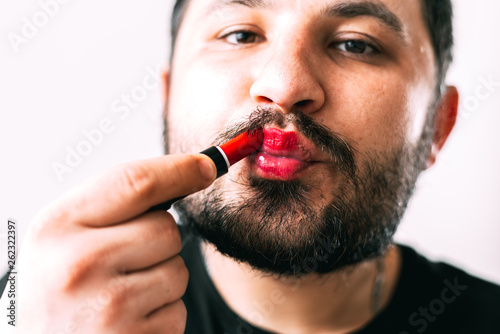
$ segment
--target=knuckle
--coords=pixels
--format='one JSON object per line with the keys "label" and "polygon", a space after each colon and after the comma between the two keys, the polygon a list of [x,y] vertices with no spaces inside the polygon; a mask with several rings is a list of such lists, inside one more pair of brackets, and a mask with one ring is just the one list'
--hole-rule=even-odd
{"label": "knuckle", "polygon": [[187,311],[183,301],[179,299],[174,302],[168,304],[157,310],[148,316],[151,317],[156,318],[147,328],[147,333],[159,333],[180,334],[184,333],[187,317]]}
{"label": "knuckle", "polygon": [[123,319],[123,310],[129,308],[132,302],[130,293],[131,289],[130,285],[123,279],[112,279],[109,284],[98,291],[96,296],[95,301],[101,304],[102,311],[101,312],[101,323],[106,327],[114,325],[121,319]]}
{"label": "knuckle", "polygon": [[150,224],[144,224],[141,237],[144,240],[152,240],[160,238],[168,247],[170,253],[176,254],[180,252],[182,248],[182,244],[180,232],[173,218],[169,213],[163,212],[155,212],[151,215],[162,215],[162,217],[158,219],[152,219]]}
{"label": "knuckle", "polygon": [[129,302],[129,296],[130,296],[127,292],[128,289],[122,289],[118,294],[118,291],[112,291],[108,289],[107,291],[109,294],[109,301],[107,305],[108,313],[108,318],[113,319],[114,319],[122,312],[120,312],[124,307],[125,304],[126,306]]}
{"label": "knuckle", "polygon": [[122,188],[125,192],[129,192],[134,196],[141,198],[151,196],[154,190],[154,183],[152,182],[150,174],[140,165],[129,164],[119,167],[116,177],[118,182],[119,188]]}
{"label": "knuckle", "polygon": [[98,260],[91,256],[81,256],[68,261],[62,261],[68,263],[65,265],[63,265],[59,276],[60,278],[60,286],[62,290],[66,293],[70,294],[78,290],[84,283],[84,282],[88,281],[93,272],[93,268],[99,267]]}
{"label": "knuckle", "polygon": [[176,302],[171,306],[174,308],[174,315],[172,321],[172,332],[175,333],[180,333],[178,334],[184,333],[187,317],[187,311],[184,302],[180,300]]}
{"label": "knuckle", "polygon": [[120,317],[121,309],[120,309],[118,304],[111,300],[104,304],[100,313],[100,323],[103,328],[112,328],[116,326],[119,318]]}
{"label": "knuckle", "polygon": [[175,269],[180,281],[183,282],[187,283],[189,279],[189,272],[182,257],[178,254],[174,259]]}
{"label": "knuckle", "polygon": [[187,287],[189,276],[188,270],[180,256],[175,256],[175,257],[163,263],[156,268],[154,281],[157,282],[158,287],[164,295],[165,301],[171,303],[181,298],[184,294]]}
{"label": "knuckle", "polygon": [[165,263],[161,267],[161,277],[164,277],[165,279],[172,280],[176,283],[187,283],[189,276],[189,272],[184,262],[184,261],[180,255],[177,255]]}
{"label": "knuckle", "polygon": [[[71,292],[80,289],[86,284],[90,284],[96,273],[101,272],[106,269],[113,255],[111,250],[107,247],[103,246],[81,252],[76,252],[77,256],[75,256],[75,252],[68,251],[64,255],[60,255],[59,262],[62,268],[61,273],[61,286],[64,292]],[[88,243],[88,239],[73,240],[73,247],[69,246],[68,250],[84,249],[84,245]]]}
{"label": "knuckle", "polygon": [[168,268],[164,268],[168,272],[163,275],[169,281],[165,282],[167,287],[167,292],[170,296],[170,298],[176,299],[181,298],[184,294],[186,290],[188,283],[189,277],[189,273],[187,268],[183,260],[180,256],[177,256],[170,261]]}
{"label": "knuckle", "polygon": [[110,292],[112,294],[112,298],[111,302],[116,304],[121,305],[128,302],[131,295],[133,288],[128,280],[127,281],[123,275],[117,275],[117,277],[113,278],[110,282],[107,288]]}
{"label": "knuckle", "polygon": [[172,251],[176,254],[180,252],[182,248],[182,244],[180,232],[175,222],[173,222],[169,224],[162,224],[163,231],[162,232],[165,236],[167,243],[168,241],[169,247],[174,250]]}
{"label": "knuckle", "polygon": [[165,333],[180,334],[184,333],[187,317],[187,311],[183,301],[179,299],[165,306],[159,310],[157,310],[153,316],[160,316],[161,318],[160,323],[156,323],[154,330],[148,331],[153,333]]}

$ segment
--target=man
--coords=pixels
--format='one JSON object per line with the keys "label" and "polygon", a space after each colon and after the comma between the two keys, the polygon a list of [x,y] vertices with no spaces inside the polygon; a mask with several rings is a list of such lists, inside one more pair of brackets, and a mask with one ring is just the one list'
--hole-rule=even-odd
{"label": "man", "polygon": [[[166,77],[165,140],[167,152],[176,154],[119,166],[54,203],[39,216],[26,239],[19,262],[20,320],[23,333],[183,333],[265,333],[497,333],[500,328],[493,318],[499,313],[500,288],[447,265],[429,263],[410,249],[392,244],[392,237],[409,200],[419,173],[432,165],[456,122],[458,94],[455,88],[442,84],[451,58],[451,5],[448,1],[236,0],[178,0],[173,16],[173,51],[170,70]],[[201,151],[214,141],[221,142],[240,132],[263,127],[264,142],[260,150],[232,168],[228,175],[215,181],[215,166],[206,156],[178,154]],[[177,205],[181,228],[166,211],[146,212],[156,204],[195,192]]]}

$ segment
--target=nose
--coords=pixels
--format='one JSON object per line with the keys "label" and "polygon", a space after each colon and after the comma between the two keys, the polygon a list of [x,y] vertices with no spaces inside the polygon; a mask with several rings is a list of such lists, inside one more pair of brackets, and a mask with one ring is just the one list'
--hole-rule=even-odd
{"label": "nose", "polygon": [[307,56],[309,54],[307,45],[298,41],[291,42],[283,39],[279,43],[268,49],[264,64],[256,73],[250,90],[250,94],[253,100],[260,106],[272,106],[277,107],[284,113],[288,113],[294,110],[309,114],[316,112],[322,107],[325,101],[325,93],[316,74],[322,70],[314,67],[314,60]]}

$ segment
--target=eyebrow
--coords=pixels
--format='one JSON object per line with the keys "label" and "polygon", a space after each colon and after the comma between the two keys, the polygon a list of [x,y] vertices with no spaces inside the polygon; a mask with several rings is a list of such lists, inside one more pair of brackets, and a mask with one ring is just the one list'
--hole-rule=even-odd
{"label": "eyebrow", "polygon": [[393,13],[381,2],[363,1],[345,1],[326,7],[322,12],[327,16],[334,16],[348,18],[352,18],[360,16],[369,16],[376,19],[388,28],[404,38],[403,25],[400,19]]}
{"label": "eyebrow", "polygon": [[210,6],[209,11],[215,10],[233,5],[240,5],[245,6],[251,8],[265,8],[269,7],[271,1],[267,0],[217,0]]}
{"label": "eyebrow", "polygon": [[[330,16],[348,18],[352,18],[362,16],[368,16],[376,19],[385,26],[397,34],[401,39],[405,39],[402,21],[393,13],[388,9],[386,5],[378,1],[368,1],[342,1],[335,4],[328,5],[322,10],[322,14],[326,16]],[[267,8],[273,5],[273,0],[216,0],[209,10],[221,9],[219,8],[235,5],[240,5],[251,8]]]}

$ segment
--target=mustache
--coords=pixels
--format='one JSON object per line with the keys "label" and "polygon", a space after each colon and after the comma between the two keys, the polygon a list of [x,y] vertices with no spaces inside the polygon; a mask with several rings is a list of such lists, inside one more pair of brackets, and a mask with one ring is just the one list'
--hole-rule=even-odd
{"label": "mustache", "polygon": [[340,134],[317,122],[311,117],[299,111],[295,111],[285,114],[277,109],[270,107],[257,107],[248,117],[248,119],[229,126],[220,133],[214,141],[214,145],[220,145],[225,142],[244,132],[252,133],[266,126],[274,125],[283,128],[290,124],[294,125],[298,130],[302,134],[322,151],[326,153],[336,164],[340,171],[352,180],[355,180],[357,167],[354,156],[356,151],[354,147],[343,138]]}

